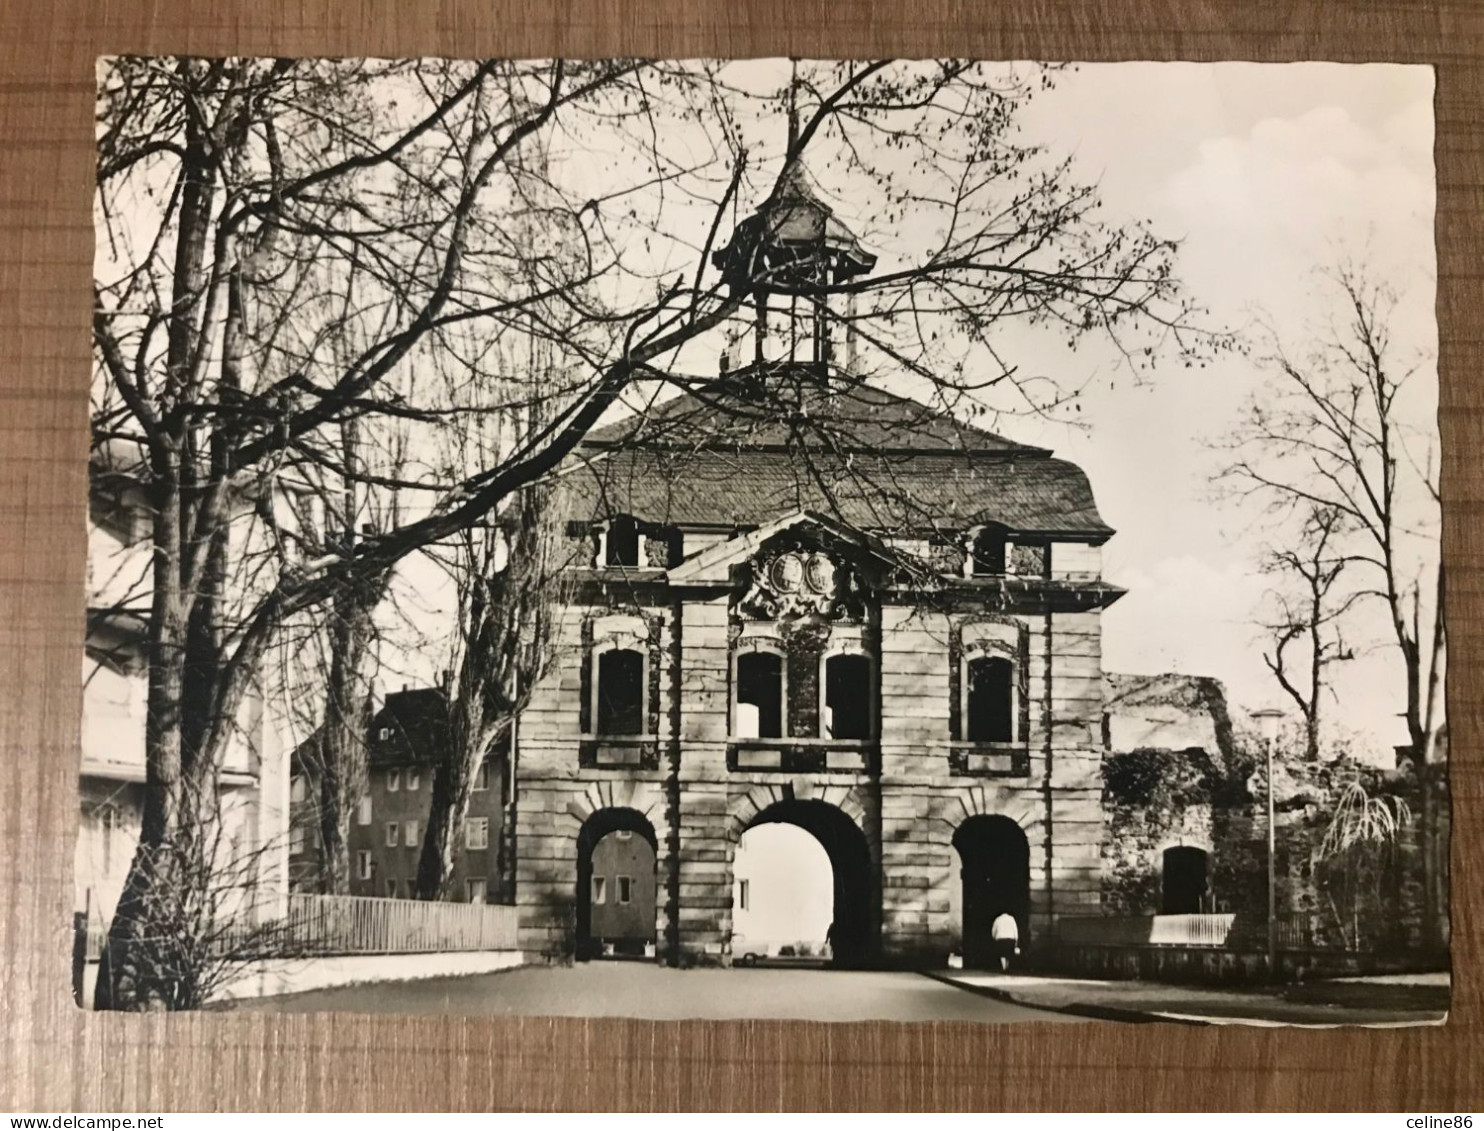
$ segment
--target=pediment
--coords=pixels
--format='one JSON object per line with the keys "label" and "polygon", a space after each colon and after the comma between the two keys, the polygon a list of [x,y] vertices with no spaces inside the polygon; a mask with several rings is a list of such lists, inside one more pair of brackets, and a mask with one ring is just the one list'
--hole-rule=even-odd
{"label": "pediment", "polygon": [[714,545],[668,571],[669,582],[683,584],[730,584],[738,567],[766,557],[769,580],[785,590],[828,592],[839,564],[845,562],[877,572],[924,571],[927,565],[912,555],[888,545],[879,538],[835,520],[803,510]]}

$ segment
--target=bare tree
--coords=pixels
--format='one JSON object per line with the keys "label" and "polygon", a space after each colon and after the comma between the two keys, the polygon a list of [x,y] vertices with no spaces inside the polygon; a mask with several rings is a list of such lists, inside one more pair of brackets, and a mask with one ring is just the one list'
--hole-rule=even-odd
{"label": "bare tree", "polygon": [[1350,608],[1362,596],[1356,592],[1343,593],[1338,585],[1349,559],[1336,549],[1345,529],[1344,514],[1332,508],[1315,507],[1305,519],[1293,546],[1271,550],[1263,565],[1264,572],[1279,579],[1280,587],[1275,594],[1276,615],[1265,627],[1272,637],[1273,645],[1262,658],[1285,693],[1296,703],[1305,723],[1305,757],[1312,762],[1319,758],[1321,735],[1321,704],[1328,690],[1324,673],[1330,665],[1353,658],[1353,650],[1346,645],[1340,626]]}
{"label": "bare tree", "polygon": [[[94,435],[147,490],[153,511],[145,811],[140,846],[111,928],[117,1005],[147,1009],[176,1000],[149,972],[150,942],[177,929],[156,890],[203,882],[204,837],[216,823],[216,771],[243,698],[288,622],[346,591],[371,586],[407,556],[452,539],[553,473],[612,405],[644,381],[696,386],[668,364],[683,348],[739,315],[774,266],[761,262],[723,279],[710,262],[717,233],[746,190],[769,217],[808,153],[876,186],[874,223],[888,232],[911,207],[931,213],[933,238],[886,270],[827,289],[853,301],[861,348],[927,385],[946,406],[1000,388],[1033,412],[1062,402],[1056,383],[1022,373],[998,352],[996,329],[1009,320],[1111,337],[1134,366],[1172,349],[1188,359],[1199,333],[1173,273],[1174,243],[1100,216],[1096,191],[1038,148],[1014,139],[1016,111],[1050,76],[955,62],[817,64],[794,74],[783,98],[733,85],[723,64],[118,59],[105,68],[99,99],[98,213],[104,251],[95,293]],[[498,406],[432,396],[407,375],[429,366],[477,372],[485,343],[510,335],[539,337],[561,351],[569,384],[552,393],[544,423],[493,466],[465,469],[458,481],[347,466],[335,437],[349,418],[368,430],[398,421],[433,430],[451,414],[508,411],[531,398],[518,384]],[[346,545],[279,519],[270,501],[289,479],[313,469],[415,495],[403,520]],[[574,154],[616,154],[609,166],[566,181],[521,158],[542,137]],[[747,141],[756,122],[789,114],[786,148],[769,156]],[[535,216],[541,237],[510,238],[514,214]],[[250,564],[230,547],[235,543],[261,549]],[[356,340],[352,357],[331,346]]]}
{"label": "bare tree", "polygon": [[[1235,458],[1221,478],[1238,492],[1261,500],[1274,518],[1309,524],[1297,537],[1313,539],[1318,532],[1335,545],[1351,591],[1343,609],[1379,601],[1387,612],[1392,638],[1402,662],[1404,715],[1414,760],[1424,770],[1431,759],[1442,717],[1440,690],[1445,644],[1441,558],[1429,566],[1428,540],[1435,540],[1439,497],[1433,452],[1408,423],[1406,393],[1420,363],[1404,360],[1391,332],[1399,296],[1356,266],[1345,265],[1323,276],[1335,297],[1335,315],[1328,331],[1301,354],[1290,353],[1275,334],[1265,360],[1274,376],[1269,387],[1251,403],[1235,439]],[[1429,936],[1437,934],[1442,886],[1433,852],[1423,851]],[[1432,823],[1430,788],[1424,785],[1422,822],[1425,835]],[[1315,513],[1335,514],[1337,522],[1317,531],[1309,521]],[[1296,554],[1315,562],[1312,545]]]}
{"label": "bare tree", "polygon": [[458,551],[458,625],[448,685],[446,727],[433,766],[431,805],[418,866],[416,892],[419,899],[441,899],[448,895],[472,788],[482,764],[506,735],[553,656],[552,617],[562,595],[563,553],[569,546],[549,488],[534,486],[522,491],[494,524],[466,532]]}
{"label": "bare tree", "polygon": [[[269,858],[283,847],[282,841],[250,844],[229,817],[204,829],[200,837],[207,849],[195,864],[202,872],[190,882],[152,885],[147,898],[160,904],[150,918],[165,926],[166,933],[152,940],[153,945],[141,957],[149,982],[165,996],[164,1004],[172,1010],[199,1009],[263,958],[292,958],[297,944],[281,906],[265,902],[259,883],[260,873],[272,866]],[[109,937],[101,953],[94,1002],[96,1009],[112,1008],[118,1000],[116,945]]]}

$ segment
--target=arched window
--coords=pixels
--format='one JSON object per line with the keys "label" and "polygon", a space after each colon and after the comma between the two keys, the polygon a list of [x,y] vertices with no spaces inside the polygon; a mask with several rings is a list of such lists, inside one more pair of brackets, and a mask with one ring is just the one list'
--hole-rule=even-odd
{"label": "arched window", "polygon": [[967,678],[965,724],[965,736],[968,742],[1007,743],[1015,741],[1015,694],[1014,663],[1008,658],[997,654],[972,658],[966,666]]}
{"label": "arched window", "polygon": [[614,648],[596,654],[596,733],[609,736],[625,736],[642,735],[645,731],[645,665],[642,653],[634,649]]}
{"label": "arched window", "polygon": [[784,700],[784,667],[782,655],[767,651],[752,651],[739,654],[736,659],[736,701],[734,713],[734,733],[740,738],[777,738],[783,736]]}
{"label": "arched window", "polygon": [[847,653],[829,656],[824,662],[824,708],[821,719],[821,732],[824,737],[846,740],[866,740],[873,736],[871,661],[867,655]]}
{"label": "arched window", "polygon": [[1190,846],[1174,846],[1164,850],[1162,864],[1162,912],[1166,914],[1196,914],[1202,912],[1208,885],[1208,855],[1203,849]]}
{"label": "arched window", "polygon": [[971,547],[971,572],[973,576],[992,576],[1004,574],[1006,569],[1006,537],[1003,529],[996,526],[988,526],[975,535]]}

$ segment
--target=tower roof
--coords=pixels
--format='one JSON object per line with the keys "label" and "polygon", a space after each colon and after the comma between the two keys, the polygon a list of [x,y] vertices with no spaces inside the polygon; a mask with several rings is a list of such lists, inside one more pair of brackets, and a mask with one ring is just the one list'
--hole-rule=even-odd
{"label": "tower roof", "polygon": [[[713,254],[713,264],[725,272],[750,275],[757,266],[776,268],[780,262],[792,262],[823,254],[829,258],[838,280],[869,272],[876,264],[876,256],[863,248],[858,239],[821,198],[803,165],[796,161],[781,178],[774,199],[738,224],[730,243]],[[763,263],[756,264],[760,250]]]}

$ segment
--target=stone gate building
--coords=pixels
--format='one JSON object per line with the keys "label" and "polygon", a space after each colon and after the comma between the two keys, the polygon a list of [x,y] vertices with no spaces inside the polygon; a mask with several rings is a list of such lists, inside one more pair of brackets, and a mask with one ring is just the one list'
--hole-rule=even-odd
{"label": "stone gate building", "polygon": [[592,876],[594,848],[611,831],[639,840],[653,857],[653,920],[623,942],[674,962],[730,962],[734,851],[743,832],[757,823],[789,821],[817,836],[833,864],[835,958],[856,963],[938,961],[961,944],[971,962],[986,945],[990,919],[1008,909],[1032,948],[1059,915],[1096,912],[1100,888],[1101,613],[1121,592],[1100,579],[1100,547],[1109,536],[1082,471],[1048,452],[982,431],[859,377],[849,325],[827,290],[871,271],[875,262],[800,175],[787,183],[772,211],[743,221],[715,261],[731,284],[749,292],[751,355],[699,390],[593,435],[563,478],[564,516],[577,555],[571,599],[560,610],[560,658],[520,718],[515,761],[516,891],[524,949],[554,957],[597,950],[593,902],[617,897],[613,881]]}

